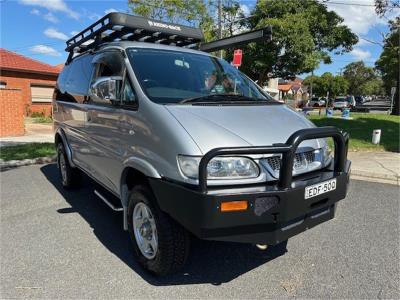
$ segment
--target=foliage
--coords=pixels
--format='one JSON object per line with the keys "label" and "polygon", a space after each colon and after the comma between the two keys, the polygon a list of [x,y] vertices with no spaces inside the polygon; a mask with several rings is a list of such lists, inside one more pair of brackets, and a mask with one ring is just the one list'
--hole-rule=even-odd
{"label": "foliage", "polygon": [[372,79],[363,83],[360,87],[359,89],[360,91],[360,95],[384,95],[385,93],[383,80],[379,77]]}
{"label": "foliage", "polygon": [[[348,120],[339,118],[329,118],[317,116],[310,116],[311,121],[315,123],[318,126],[334,126],[344,130],[350,134],[349,149],[351,151],[359,151],[382,150],[397,152],[400,152],[399,138],[400,136],[400,116],[392,116],[384,114],[371,114],[351,113],[352,119]],[[376,145],[372,144],[372,131],[378,128],[382,130],[381,141],[380,145]]]}
{"label": "foliage", "polygon": [[269,77],[280,77],[287,78],[299,73],[312,72],[321,62],[330,63],[329,51],[333,51],[338,54],[351,51],[353,45],[358,42],[357,36],[347,27],[343,23],[343,19],[332,11],[328,11],[326,5],[315,0],[289,0],[285,1],[275,0],[260,0],[251,13],[253,17],[247,19],[245,23],[249,30],[272,25],[273,29],[273,41],[269,43],[250,44],[244,48],[244,63],[242,70],[253,79],[257,79],[259,84],[263,84]]}
{"label": "foliage", "polygon": [[53,123],[53,119],[50,117],[35,117],[37,118],[32,118],[32,122],[34,123],[45,124],[49,124]]}
{"label": "foliage", "polygon": [[319,77],[317,76],[309,76],[304,79],[303,84],[308,86],[313,85],[313,94],[320,96],[326,96],[329,91],[329,97],[334,97],[338,95],[342,95],[347,94],[348,89],[349,85],[346,79],[342,76],[333,76],[330,72],[326,72]]}
{"label": "foliage", "polygon": [[213,28],[214,22],[209,13],[209,6],[212,3],[198,0],[149,0],[145,1],[141,0],[128,0],[128,4],[131,10],[134,14],[168,22],[184,24],[191,26],[200,26],[205,33],[206,40],[214,39],[215,31]]}
{"label": "foliage", "polygon": [[53,156],[57,153],[55,147],[53,143],[31,143],[27,144],[14,146],[9,146],[1,147],[0,152],[0,159],[5,160],[3,161],[16,160],[31,159],[41,157]]}
{"label": "foliage", "polygon": [[399,105],[400,99],[400,95],[399,91],[400,87],[400,73],[400,61],[399,57],[400,49],[399,41],[400,29],[400,19],[397,17],[397,21],[392,23],[390,33],[386,39],[384,44],[383,51],[380,56],[376,63],[376,68],[381,72],[384,85],[386,93],[390,95],[390,91],[392,87],[397,87],[397,92],[395,96],[395,103],[393,113],[399,115],[400,113]]}
{"label": "foliage", "polygon": [[388,11],[392,11],[393,9],[400,8],[400,0],[375,0],[375,9],[376,13],[380,16],[384,16]]}
{"label": "foliage", "polygon": [[32,112],[31,115],[32,118],[40,118],[45,116],[45,113],[43,112]]}
{"label": "foliage", "polygon": [[363,90],[363,86],[368,82],[377,78],[375,71],[372,67],[365,66],[364,61],[354,62],[349,64],[345,66],[343,74],[346,79],[349,83],[349,93],[353,95],[361,95],[365,94]]}

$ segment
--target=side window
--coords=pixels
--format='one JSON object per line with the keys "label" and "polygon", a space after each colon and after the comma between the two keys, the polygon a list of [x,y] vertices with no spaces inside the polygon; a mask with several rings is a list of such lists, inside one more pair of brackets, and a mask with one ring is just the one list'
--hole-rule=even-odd
{"label": "side window", "polygon": [[78,95],[84,96],[88,94],[88,92],[90,81],[92,75],[93,67],[91,63],[92,57],[90,54],[87,54],[72,61],[72,62],[68,69],[67,74],[68,79],[66,81],[66,89],[69,94]]}
{"label": "side window", "polygon": [[122,97],[122,105],[132,106],[136,106],[137,104],[137,100],[136,95],[129,80],[127,76],[126,75],[124,82],[121,95]]}

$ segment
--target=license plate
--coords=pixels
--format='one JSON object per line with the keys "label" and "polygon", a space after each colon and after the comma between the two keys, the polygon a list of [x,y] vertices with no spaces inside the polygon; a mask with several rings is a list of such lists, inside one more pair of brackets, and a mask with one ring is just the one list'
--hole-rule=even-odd
{"label": "license plate", "polygon": [[336,189],[336,178],[331,180],[316,184],[305,188],[305,199],[307,199],[326,193],[332,191]]}

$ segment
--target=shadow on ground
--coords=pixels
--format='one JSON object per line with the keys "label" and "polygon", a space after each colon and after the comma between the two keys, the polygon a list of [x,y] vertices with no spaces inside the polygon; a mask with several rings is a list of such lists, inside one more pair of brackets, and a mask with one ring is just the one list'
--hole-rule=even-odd
{"label": "shadow on ground", "polygon": [[283,254],[286,250],[271,248],[265,251],[258,250],[255,246],[246,244],[214,242],[192,239],[191,252],[186,265],[180,273],[161,278],[157,278],[149,274],[140,267],[134,259],[132,246],[127,232],[123,231],[122,224],[122,213],[112,211],[98,198],[94,195],[93,191],[96,184],[88,176],[83,176],[81,188],[73,191],[66,191],[62,186],[59,179],[57,168],[55,164],[42,166],[41,170],[46,177],[63,196],[66,201],[66,207],[58,210],[60,214],[78,213],[93,228],[93,232],[101,243],[111,252],[149,283],[153,285],[179,285],[205,283],[217,285],[228,282],[245,273]]}

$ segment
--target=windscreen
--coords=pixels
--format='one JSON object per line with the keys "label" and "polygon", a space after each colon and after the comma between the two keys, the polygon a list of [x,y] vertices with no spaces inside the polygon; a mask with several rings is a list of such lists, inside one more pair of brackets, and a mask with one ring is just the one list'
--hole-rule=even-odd
{"label": "windscreen", "polygon": [[267,101],[271,98],[262,92],[252,81],[234,67],[225,61],[212,56],[176,51],[156,49],[130,48],[127,52],[136,76],[141,84],[143,90],[152,101],[161,104],[178,103],[188,99],[206,97],[209,95],[234,95],[245,96],[247,101]]}

